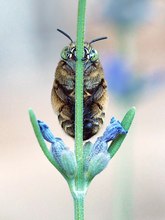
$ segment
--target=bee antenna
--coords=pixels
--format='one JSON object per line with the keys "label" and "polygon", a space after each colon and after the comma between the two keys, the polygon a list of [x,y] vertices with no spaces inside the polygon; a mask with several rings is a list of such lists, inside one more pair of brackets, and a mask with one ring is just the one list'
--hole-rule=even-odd
{"label": "bee antenna", "polygon": [[97,41],[103,40],[109,38],[107,37],[99,37],[101,38],[97,38],[91,41],[89,44],[91,44]]}
{"label": "bee antenna", "polygon": [[63,31],[59,29],[56,30],[58,31],[64,35],[71,40],[71,44],[73,42],[72,38],[66,33]]}

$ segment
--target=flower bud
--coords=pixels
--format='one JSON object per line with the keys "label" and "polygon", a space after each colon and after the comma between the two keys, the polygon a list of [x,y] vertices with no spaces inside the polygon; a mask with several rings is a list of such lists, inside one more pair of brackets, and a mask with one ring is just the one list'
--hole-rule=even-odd
{"label": "flower bud", "polygon": [[52,143],[54,143],[56,141],[54,136],[47,125],[43,122],[39,120],[38,119],[38,124],[40,128],[40,130],[44,139],[49,142]]}
{"label": "flower bud", "polygon": [[84,165],[88,159],[89,161],[89,155],[90,155],[93,144],[89,141],[85,143],[83,147],[83,151]]}
{"label": "flower bud", "polygon": [[72,151],[68,150],[63,150],[61,156],[61,165],[63,169],[64,170],[66,175],[70,178],[73,178],[75,176],[77,168],[77,165],[75,155]]}
{"label": "flower bud", "polygon": [[88,181],[90,181],[98,174],[105,169],[105,168],[110,160],[110,156],[107,152],[107,154],[103,153],[100,153],[96,155],[89,161],[87,172],[86,170],[85,176]]}
{"label": "flower bud", "polygon": [[85,147],[84,152],[84,168],[85,176],[89,181],[92,179],[106,167],[110,159],[110,155],[108,152],[108,142],[115,139],[118,135],[122,134],[126,134],[127,132],[124,130],[119,121],[118,121],[113,117],[110,122],[109,126],[108,126],[103,134],[103,136],[97,138],[96,142],[92,145],[91,142],[87,142],[84,146]]}
{"label": "flower bud", "polygon": [[127,132],[122,126],[120,122],[118,121],[113,117],[112,118],[109,125],[107,127],[101,138],[102,138],[102,141],[108,142],[115,139],[118,135],[122,134],[126,134]]}
{"label": "flower bud", "polygon": [[56,140],[53,144],[52,142],[51,148],[50,150],[54,158],[58,163],[61,167],[62,166],[61,162],[61,158],[62,152],[66,149],[67,149],[62,140],[63,139],[58,138],[54,139]]}

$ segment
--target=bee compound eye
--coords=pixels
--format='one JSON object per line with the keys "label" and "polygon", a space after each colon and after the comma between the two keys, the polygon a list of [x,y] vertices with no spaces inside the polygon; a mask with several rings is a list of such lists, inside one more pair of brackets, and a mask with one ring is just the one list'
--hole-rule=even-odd
{"label": "bee compound eye", "polygon": [[67,46],[62,50],[61,54],[61,58],[65,60],[67,60],[68,59],[70,54],[69,51],[68,47]]}
{"label": "bee compound eye", "polygon": [[90,52],[90,58],[92,62],[93,60],[93,62],[98,60],[99,58],[98,52],[94,49],[93,48]]}

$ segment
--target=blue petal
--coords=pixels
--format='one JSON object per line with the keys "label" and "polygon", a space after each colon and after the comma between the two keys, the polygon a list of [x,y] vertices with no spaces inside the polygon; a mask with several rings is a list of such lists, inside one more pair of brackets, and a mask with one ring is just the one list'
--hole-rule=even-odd
{"label": "blue petal", "polygon": [[93,146],[91,153],[97,154],[101,152],[102,152],[106,153],[107,151],[107,143],[101,138],[103,137],[101,137],[97,138],[97,139]]}
{"label": "blue petal", "polygon": [[60,166],[61,164],[61,157],[62,153],[66,148],[67,150],[66,146],[65,146],[63,141],[61,140],[63,139],[57,138],[56,139],[56,140],[53,144],[52,142],[51,148],[51,152],[54,158],[59,164]]}
{"label": "blue petal", "polygon": [[101,136],[102,140],[103,141],[108,142],[115,139],[119,134],[126,134],[127,132],[122,126],[120,122],[118,121],[113,117],[110,122],[110,125],[108,126],[103,134],[102,138]]}
{"label": "blue petal", "polygon": [[49,142],[52,143],[53,143],[57,140],[56,139],[52,133],[47,125],[43,122],[39,120],[38,119],[38,124],[40,128],[40,130],[44,139]]}
{"label": "blue petal", "polygon": [[100,137],[99,137],[94,144],[91,149],[91,153],[90,151],[89,155],[84,162],[84,169],[87,170],[88,170],[89,165],[91,160],[97,156],[99,154],[103,154],[109,156],[109,154],[107,150],[108,146],[106,142],[102,141]]}
{"label": "blue petal", "polygon": [[127,132],[122,126],[120,122],[118,121],[113,117],[110,122],[110,125],[108,126],[103,134],[103,136],[99,137],[93,145],[91,149],[91,151],[89,155],[89,160],[90,162],[91,158],[100,153],[108,154],[107,150],[108,146],[108,142],[115,139],[119,134],[126,134]]}

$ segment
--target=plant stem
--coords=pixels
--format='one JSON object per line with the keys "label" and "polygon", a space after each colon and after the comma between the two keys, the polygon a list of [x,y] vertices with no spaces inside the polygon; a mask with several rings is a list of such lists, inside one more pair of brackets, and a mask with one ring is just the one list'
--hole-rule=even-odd
{"label": "plant stem", "polygon": [[[76,69],[75,90],[75,149],[77,164],[77,173],[75,185],[75,195],[73,196],[74,200],[75,220],[83,220],[84,218],[84,184],[83,163],[83,79],[84,67],[82,59],[83,58],[84,50],[84,44],[85,22],[85,18],[86,0],[79,0],[78,3],[77,27],[76,51],[77,62],[76,63]],[[82,194],[80,193],[83,192]]]}
{"label": "plant stem", "polygon": [[84,68],[82,58],[83,58],[84,48],[84,38],[85,18],[86,0],[79,0],[78,5],[78,10],[77,31],[76,52],[77,59],[76,66],[76,77],[75,94],[76,98],[75,103],[75,143],[76,157],[78,169],[77,173],[76,184],[76,190],[81,191],[83,191],[83,187],[84,183],[83,178],[83,76]]}
{"label": "plant stem", "polygon": [[74,208],[75,220],[83,220],[84,218],[84,196],[78,197],[80,196],[78,196],[74,198]]}

